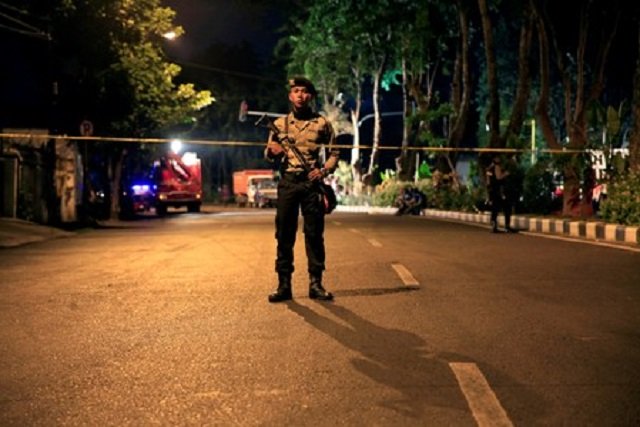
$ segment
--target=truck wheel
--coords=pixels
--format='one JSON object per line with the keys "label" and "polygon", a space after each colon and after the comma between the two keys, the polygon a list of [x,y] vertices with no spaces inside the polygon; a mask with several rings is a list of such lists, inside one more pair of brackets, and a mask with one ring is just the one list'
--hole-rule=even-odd
{"label": "truck wheel", "polygon": [[165,205],[159,204],[157,205],[156,206],[156,214],[160,216],[162,216],[166,215],[167,211],[167,206]]}
{"label": "truck wheel", "polygon": [[187,207],[188,212],[192,213],[196,213],[200,212],[201,206],[199,203],[191,203],[193,204],[189,204]]}

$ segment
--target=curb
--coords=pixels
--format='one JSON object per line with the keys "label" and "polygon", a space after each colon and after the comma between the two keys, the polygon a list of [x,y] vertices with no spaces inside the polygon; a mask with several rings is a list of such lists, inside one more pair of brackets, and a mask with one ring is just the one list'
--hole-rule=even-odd
{"label": "curb", "polygon": [[[627,226],[596,221],[591,221],[567,219],[560,219],[514,215],[511,220],[518,230],[547,234],[553,234],[585,239],[621,243],[640,244],[640,226]],[[423,214],[430,217],[454,219],[467,222],[490,224],[490,213],[480,213],[476,214],[452,211],[443,211],[431,209],[424,209]],[[504,216],[498,216],[499,225],[504,226]]]}
{"label": "curb", "polygon": [[[590,240],[640,245],[640,226],[627,226],[596,221],[590,221],[570,219],[561,219],[515,215],[512,218],[512,222],[517,230],[538,233],[559,235]],[[472,213],[431,209],[423,209],[422,215],[433,218],[450,219],[466,222],[485,224],[490,225],[490,213],[485,212],[477,213]],[[353,206],[343,206],[339,205],[336,209],[337,212],[354,212],[374,214],[395,214],[397,208],[387,207]],[[501,214],[498,218],[499,225],[504,227],[504,218]]]}
{"label": "curb", "polygon": [[24,244],[43,241],[57,238],[70,236],[75,233],[63,230],[53,227],[43,225],[20,219],[12,218],[0,217],[0,248],[8,248],[20,246]]}

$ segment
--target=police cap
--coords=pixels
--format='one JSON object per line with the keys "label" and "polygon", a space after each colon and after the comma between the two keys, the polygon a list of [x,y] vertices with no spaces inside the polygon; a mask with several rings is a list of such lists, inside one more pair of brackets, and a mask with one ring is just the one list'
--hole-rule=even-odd
{"label": "police cap", "polygon": [[292,77],[289,81],[289,88],[291,89],[295,87],[305,87],[310,94],[314,96],[317,94],[315,87],[311,81],[305,77],[299,76],[295,76],[297,77]]}

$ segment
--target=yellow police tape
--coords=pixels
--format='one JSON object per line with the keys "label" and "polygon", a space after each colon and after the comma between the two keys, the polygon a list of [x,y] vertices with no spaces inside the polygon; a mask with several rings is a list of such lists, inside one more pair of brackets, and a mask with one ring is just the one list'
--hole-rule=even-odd
{"label": "yellow police tape", "polygon": [[[85,136],[51,135],[36,133],[0,133],[0,138],[28,140],[34,139],[39,140],[53,139],[58,140],[86,141],[91,142],[110,142],[127,143],[150,144],[169,144],[175,139],[165,138],[135,138],[113,137]],[[533,151],[529,148],[525,149],[507,148],[467,148],[416,146],[409,147],[380,145],[375,148],[381,150],[400,150],[434,152],[476,152],[481,153],[486,152],[497,153],[495,152],[508,153],[528,153]],[[179,139],[184,144],[188,144],[213,146],[241,147],[246,146],[264,146],[266,142],[233,141],[197,140],[191,139]],[[538,153],[560,153],[564,154],[583,153],[590,151],[586,149],[538,149],[532,150]],[[374,147],[370,145],[360,145],[356,147],[346,144],[335,144],[331,146],[340,149],[373,149]]]}

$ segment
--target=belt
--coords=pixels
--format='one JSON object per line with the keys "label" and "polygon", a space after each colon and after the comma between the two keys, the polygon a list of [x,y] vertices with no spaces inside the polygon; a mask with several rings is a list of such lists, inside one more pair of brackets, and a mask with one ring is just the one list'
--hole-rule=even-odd
{"label": "belt", "polygon": [[288,172],[284,172],[283,177],[285,180],[293,181],[297,182],[306,181],[308,180],[308,175],[306,171],[286,171]]}

